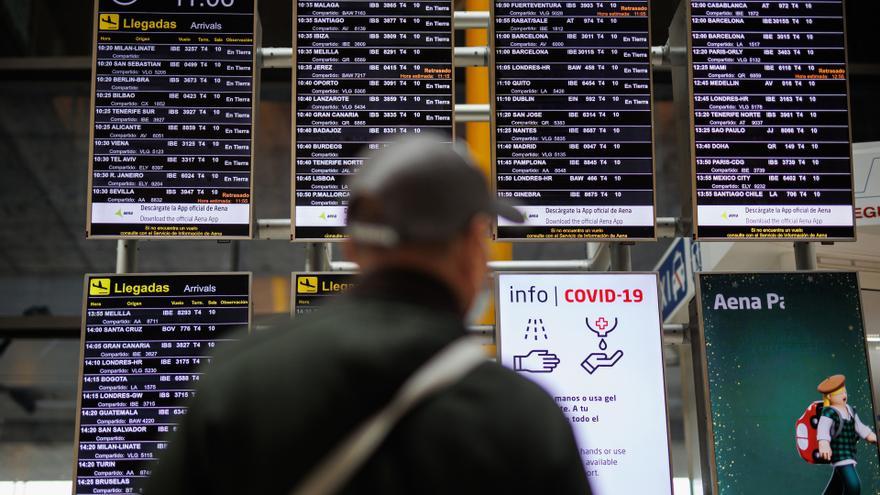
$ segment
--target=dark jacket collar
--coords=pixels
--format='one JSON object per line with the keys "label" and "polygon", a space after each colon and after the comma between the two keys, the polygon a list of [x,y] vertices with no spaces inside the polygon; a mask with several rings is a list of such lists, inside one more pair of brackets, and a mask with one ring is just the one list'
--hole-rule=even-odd
{"label": "dark jacket collar", "polygon": [[406,268],[385,268],[366,274],[361,280],[350,292],[351,296],[357,299],[379,299],[414,305],[445,313],[449,313],[458,319],[463,316],[458,301],[453,292],[447,285],[438,278],[425,272]]}

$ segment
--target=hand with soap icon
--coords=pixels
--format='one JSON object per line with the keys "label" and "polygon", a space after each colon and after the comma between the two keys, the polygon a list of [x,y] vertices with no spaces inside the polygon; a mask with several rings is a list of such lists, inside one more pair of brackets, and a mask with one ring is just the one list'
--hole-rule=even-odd
{"label": "hand with soap icon", "polygon": [[591,354],[580,364],[588,373],[592,374],[602,367],[612,367],[622,358],[624,354],[622,350],[618,350],[609,356],[605,352]]}

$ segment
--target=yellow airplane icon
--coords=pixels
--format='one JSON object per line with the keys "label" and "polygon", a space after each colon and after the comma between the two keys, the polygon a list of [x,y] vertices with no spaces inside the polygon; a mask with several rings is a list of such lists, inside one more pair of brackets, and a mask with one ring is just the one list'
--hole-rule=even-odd
{"label": "yellow airplane icon", "polygon": [[89,296],[105,296],[110,295],[110,286],[111,282],[109,278],[99,278],[95,279],[91,279],[89,286]]}
{"label": "yellow airplane icon", "polygon": [[119,30],[119,14],[101,14],[99,17],[99,30]]}
{"label": "yellow airplane icon", "polygon": [[297,293],[302,294],[313,294],[317,293],[318,289],[318,277],[309,276],[297,277]]}

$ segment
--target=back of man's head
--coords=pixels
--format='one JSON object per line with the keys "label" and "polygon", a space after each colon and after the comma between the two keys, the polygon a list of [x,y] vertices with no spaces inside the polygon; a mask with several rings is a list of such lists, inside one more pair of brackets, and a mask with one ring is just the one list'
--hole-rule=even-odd
{"label": "back of man's head", "polygon": [[351,196],[348,211],[348,233],[347,254],[367,272],[390,266],[401,266],[430,272],[442,279],[456,292],[465,308],[469,306],[485,275],[486,254],[489,231],[493,217],[499,215],[514,221],[522,221],[522,215],[511,205],[494,198],[481,171],[475,167],[467,151],[436,136],[405,137],[368,156],[366,163],[350,183]]}

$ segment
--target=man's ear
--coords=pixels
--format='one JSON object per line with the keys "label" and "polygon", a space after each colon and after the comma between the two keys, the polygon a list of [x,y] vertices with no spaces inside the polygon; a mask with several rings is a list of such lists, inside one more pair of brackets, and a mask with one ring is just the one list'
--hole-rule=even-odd
{"label": "man's ear", "polygon": [[491,238],[491,233],[492,221],[486,214],[477,214],[471,221],[469,229],[469,236],[474,239],[482,243],[488,242]]}
{"label": "man's ear", "polygon": [[485,215],[479,214],[471,220],[467,233],[467,238],[468,248],[484,263],[488,257],[488,253],[490,236],[491,220]]}

